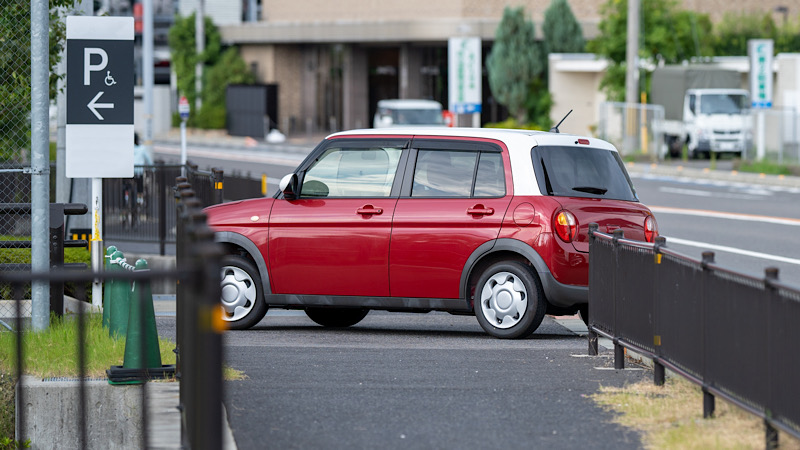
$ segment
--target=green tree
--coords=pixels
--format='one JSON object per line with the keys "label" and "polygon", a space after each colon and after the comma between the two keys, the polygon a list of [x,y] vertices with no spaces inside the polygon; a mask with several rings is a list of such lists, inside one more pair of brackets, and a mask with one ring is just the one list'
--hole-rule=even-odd
{"label": "green tree", "polygon": [[[774,39],[776,54],[782,50],[777,49],[781,34],[770,13],[757,14],[749,13],[726,13],[721,21],[714,27],[713,42],[715,54],[721,56],[737,56],[748,55],[747,41],[751,39]],[[798,51],[794,49],[789,51]]]}
{"label": "green tree", "polygon": [[543,30],[546,53],[576,53],[585,51],[585,42],[582,32],[582,28],[571,9],[567,0],[552,0],[544,14]]}
{"label": "green tree", "polygon": [[[30,147],[31,72],[31,33],[30,0],[7,0],[0,3],[0,162],[21,158]],[[50,25],[49,29],[50,49],[49,54],[50,74],[50,97],[54,98],[57,77],[54,68],[59,60],[65,37],[65,25],[59,16],[57,8],[71,6],[72,0],[50,0]]]}
{"label": "green tree", "polygon": [[187,17],[178,17],[169,32],[169,41],[172,57],[172,63],[177,76],[178,92],[186,96],[190,105],[194,105],[198,94],[195,88],[195,66],[199,61],[204,65],[202,89],[202,109],[190,115],[188,125],[204,128],[224,128],[226,112],[225,107],[225,94],[227,85],[232,83],[249,84],[254,83],[254,78],[246,64],[239,55],[235,48],[228,48],[223,54],[220,32],[209,17],[205,17],[205,45],[203,54],[197,55],[195,40],[195,13]]}
{"label": "green tree", "polygon": [[531,81],[543,74],[542,53],[541,44],[535,40],[535,31],[533,22],[525,18],[525,12],[523,7],[513,8],[506,7],[501,21],[496,31],[495,41],[486,62],[490,87],[493,94],[497,101],[508,109],[510,114],[521,124],[527,121],[527,108]]}
{"label": "green tree", "polygon": [[203,86],[203,102],[202,113],[198,118],[198,126],[202,128],[224,128],[226,124],[226,87],[231,84],[254,84],[255,78],[250,69],[240,56],[236,48],[231,47],[224,52],[217,63],[208,69]]}
{"label": "green tree", "polygon": [[[640,37],[639,54],[640,59],[655,64],[661,62],[669,64],[683,61],[693,57],[703,57],[712,55],[711,38],[711,22],[707,14],[700,14],[679,9],[675,0],[642,0],[640,9],[643,13],[640,29],[644,35]],[[627,2],[619,0],[608,0],[601,8],[602,17],[599,27],[600,35],[587,44],[588,50],[608,59],[609,66],[601,82],[601,87],[611,101],[620,101],[624,100],[626,63],[627,15]],[[649,77],[645,77],[645,91],[649,90]]]}

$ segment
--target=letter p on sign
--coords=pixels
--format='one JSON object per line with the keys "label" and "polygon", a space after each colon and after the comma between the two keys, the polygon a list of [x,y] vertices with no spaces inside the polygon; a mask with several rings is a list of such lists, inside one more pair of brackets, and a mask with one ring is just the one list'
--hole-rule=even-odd
{"label": "letter p on sign", "polygon": [[[88,47],[84,49],[84,80],[83,84],[86,86],[90,85],[90,76],[92,71],[102,71],[107,66],[108,60],[108,56],[105,50],[101,48],[90,48]],[[99,55],[101,59],[99,64],[91,64],[92,55]]]}

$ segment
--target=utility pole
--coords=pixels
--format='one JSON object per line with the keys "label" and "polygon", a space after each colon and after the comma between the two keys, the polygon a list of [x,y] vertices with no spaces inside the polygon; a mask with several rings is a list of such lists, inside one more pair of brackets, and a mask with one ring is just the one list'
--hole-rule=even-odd
{"label": "utility pole", "polygon": [[625,130],[624,149],[627,152],[631,152],[635,149],[637,140],[636,137],[637,128],[636,121],[637,116],[636,110],[629,105],[639,102],[638,93],[639,63],[638,56],[640,4],[640,0],[627,0],[628,5],[627,18],[626,74],[626,87],[625,102],[628,106],[626,108],[626,117],[627,117]]}
{"label": "utility pole", "polygon": [[197,0],[196,21],[195,25],[196,29],[196,33],[195,37],[196,43],[196,51],[198,58],[195,69],[195,84],[196,96],[195,111],[199,112],[202,105],[202,86],[203,62],[199,59],[204,52],[205,48],[204,14],[204,0]]}

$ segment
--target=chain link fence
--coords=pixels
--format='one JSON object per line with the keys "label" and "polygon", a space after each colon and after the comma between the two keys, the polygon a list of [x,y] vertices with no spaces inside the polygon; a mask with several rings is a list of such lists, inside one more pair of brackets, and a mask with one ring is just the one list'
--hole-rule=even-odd
{"label": "chain link fence", "polygon": [[658,123],[664,120],[664,108],[660,105],[655,105],[614,102],[602,102],[599,107],[598,137],[612,143],[619,151],[623,158],[663,159],[667,151]]}
{"label": "chain link fence", "polygon": [[773,108],[762,110],[750,110],[751,120],[753,127],[753,146],[743,155],[743,159],[752,160],[758,159],[757,141],[762,122],[757,117],[763,113],[764,151],[763,158],[768,161],[775,162],[779,164],[800,164],[800,112],[793,108]]}
{"label": "chain link fence", "polygon": [[[31,111],[31,63],[30,2],[26,0],[10,0],[0,3],[0,203],[31,203],[31,167],[30,163],[31,135],[30,115]],[[0,217],[0,241],[18,241],[31,239],[31,213],[2,213]],[[0,251],[0,263],[6,264],[9,271],[22,271],[21,264],[31,264],[31,248],[5,248]],[[30,298],[30,286],[25,291],[25,298]],[[7,317],[6,311],[0,311],[0,315]],[[3,299],[9,298],[4,291]]]}

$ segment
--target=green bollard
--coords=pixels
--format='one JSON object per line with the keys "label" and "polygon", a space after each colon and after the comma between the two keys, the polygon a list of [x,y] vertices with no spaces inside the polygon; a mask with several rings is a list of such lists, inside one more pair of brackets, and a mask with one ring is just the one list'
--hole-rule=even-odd
{"label": "green bollard", "polygon": [[[151,288],[149,283],[134,283],[131,294],[123,368],[128,369],[161,369],[162,365]],[[136,271],[148,270],[147,262],[143,259],[139,259],[135,264]]]}
{"label": "green bollard", "polygon": [[[129,298],[131,286],[129,281],[123,280],[114,280],[110,289],[109,304],[109,332],[110,336],[125,337],[127,330],[130,300]],[[111,256],[111,267],[112,271],[121,271],[126,270],[116,261],[124,261],[124,257],[122,252],[118,251]]]}
{"label": "green bollard", "polygon": [[[108,299],[110,298],[111,286],[111,281],[104,281],[103,298],[103,318],[102,323],[104,328],[109,328],[110,316],[110,309]],[[117,250],[115,246],[109,246],[106,251],[104,268],[107,273],[110,269],[111,265],[110,261],[112,256]]]}

